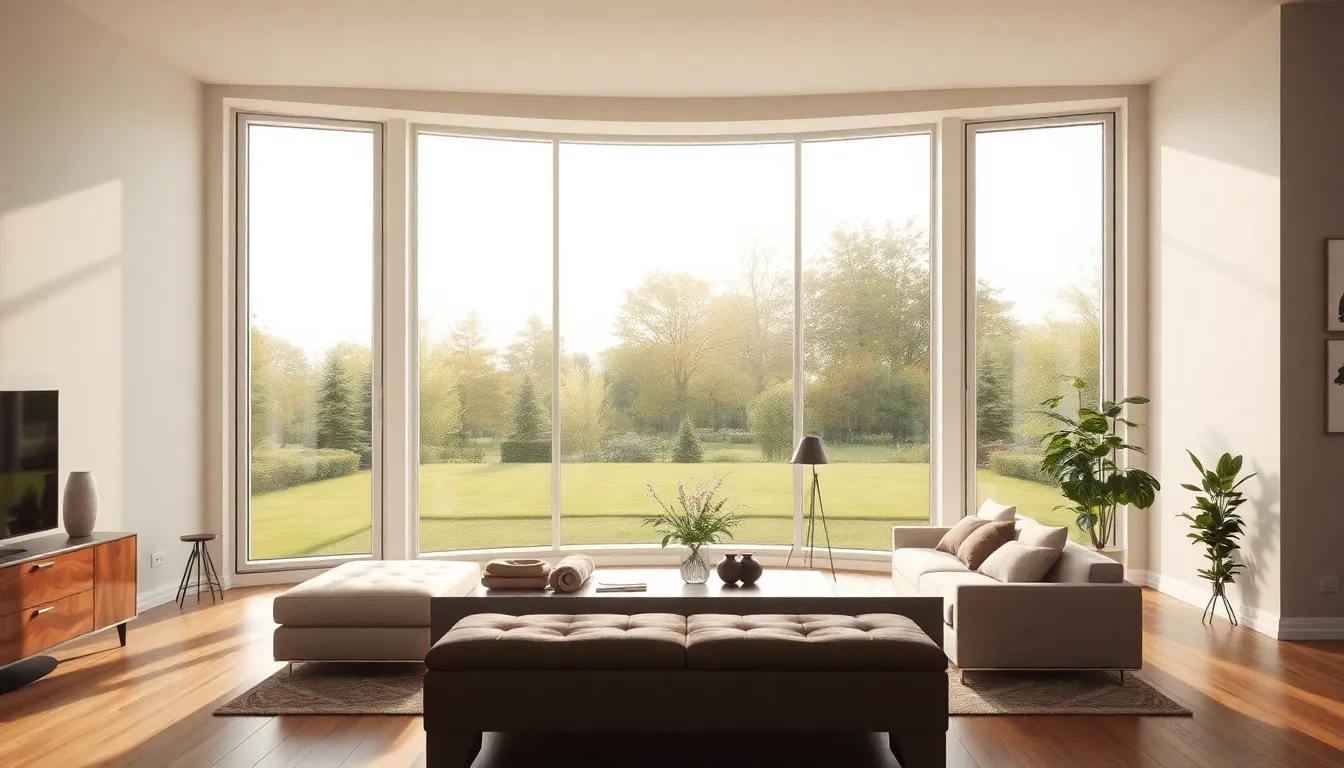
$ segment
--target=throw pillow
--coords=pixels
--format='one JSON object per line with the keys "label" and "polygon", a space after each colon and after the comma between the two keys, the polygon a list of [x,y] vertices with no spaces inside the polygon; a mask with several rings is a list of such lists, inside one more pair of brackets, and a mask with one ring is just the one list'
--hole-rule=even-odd
{"label": "throw pillow", "polygon": [[1015,506],[1006,506],[997,502],[992,499],[986,499],[978,511],[976,516],[980,519],[992,522],[1014,521],[1016,515],[1016,510]]}
{"label": "throw pillow", "polygon": [[1054,565],[1062,555],[1065,546],[1068,540],[1068,529],[1064,527],[1053,527],[1043,525],[1033,520],[1023,520],[1017,530],[1016,541],[1028,547],[1043,547],[1048,548],[1053,552],[1047,563],[1046,569]]}
{"label": "throw pillow", "polygon": [[989,522],[975,517],[966,517],[957,522],[942,538],[936,546],[936,550],[952,555],[957,556],[959,548],[969,535]]}
{"label": "throw pillow", "polygon": [[977,572],[1003,583],[1029,583],[1041,581],[1058,556],[1057,552],[1049,547],[1028,546],[1018,541],[1008,541],[988,556],[980,566]]}
{"label": "throw pillow", "polygon": [[957,557],[971,570],[977,570],[985,560],[996,550],[1014,538],[1014,524],[1009,521],[984,523],[969,534],[957,549]]}

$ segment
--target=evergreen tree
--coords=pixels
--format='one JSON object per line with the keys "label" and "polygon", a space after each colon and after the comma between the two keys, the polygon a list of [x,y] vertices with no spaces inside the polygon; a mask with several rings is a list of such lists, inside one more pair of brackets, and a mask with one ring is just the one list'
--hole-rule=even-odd
{"label": "evergreen tree", "polygon": [[976,409],[978,444],[982,445],[1009,440],[1012,436],[1013,424],[1013,410],[1009,388],[1009,375],[1007,362],[999,355],[988,353],[979,355],[977,371]]}
{"label": "evergreen tree", "polygon": [[360,426],[362,419],[347,381],[345,368],[339,355],[329,352],[324,361],[318,401],[317,430],[317,447],[349,450],[357,452],[363,443]]}
{"label": "evergreen tree", "polygon": [[688,417],[682,421],[676,444],[673,451],[672,460],[677,463],[699,463],[703,461],[703,450],[698,436],[693,427],[691,421]]}
{"label": "evergreen tree", "polygon": [[514,441],[534,441],[544,439],[545,432],[543,414],[537,396],[535,386],[530,376],[521,377],[512,412],[512,431],[510,439]]}

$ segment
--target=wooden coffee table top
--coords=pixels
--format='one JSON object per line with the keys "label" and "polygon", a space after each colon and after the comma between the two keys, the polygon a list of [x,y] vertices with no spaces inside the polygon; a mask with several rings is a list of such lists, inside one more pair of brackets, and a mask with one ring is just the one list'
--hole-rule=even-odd
{"label": "wooden coffee table top", "polygon": [[[676,568],[652,569],[624,569],[599,567],[579,591],[572,593],[530,590],[491,590],[478,585],[473,596],[496,598],[523,597],[544,597],[561,601],[578,598],[701,597],[733,598],[748,597],[829,597],[835,595],[830,577],[812,570],[766,570],[758,582],[750,586],[727,586],[712,573],[708,583],[695,585],[683,583]],[[648,585],[646,591],[596,592],[597,585],[612,582],[642,582]],[[555,610],[569,610],[558,604]]]}

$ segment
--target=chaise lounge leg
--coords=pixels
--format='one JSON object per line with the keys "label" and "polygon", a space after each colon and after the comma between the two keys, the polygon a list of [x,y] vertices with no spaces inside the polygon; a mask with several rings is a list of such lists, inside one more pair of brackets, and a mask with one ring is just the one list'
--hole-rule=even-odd
{"label": "chaise lounge leg", "polygon": [[947,761],[947,737],[945,732],[939,731],[924,730],[920,731],[892,731],[888,733],[891,751],[903,768],[945,768]]}
{"label": "chaise lounge leg", "polygon": [[426,768],[468,768],[482,747],[482,733],[463,731],[436,731],[426,730]]}

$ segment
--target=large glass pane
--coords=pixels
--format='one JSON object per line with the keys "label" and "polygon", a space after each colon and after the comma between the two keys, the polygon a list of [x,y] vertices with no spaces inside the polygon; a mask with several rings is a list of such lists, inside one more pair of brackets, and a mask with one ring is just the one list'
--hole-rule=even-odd
{"label": "large glass pane", "polygon": [[247,556],[251,560],[372,553],[373,373],[375,241],[376,137],[372,131],[250,124],[246,125],[246,302],[250,323],[250,497]]}
{"label": "large glass pane", "polygon": [[417,147],[418,179],[417,253],[420,324],[419,504],[421,552],[547,545],[551,544],[551,455],[553,230],[552,147],[550,143],[419,134]]}
{"label": "large glass pane", "polygon": [[793,211],[793,144],[641,146],[564,144],[561,149],[561,314],[562,540],[564,544],[655,543],[656,537],[640,520],[656,510],[649,486],[666,499],[675,496],[677,483],[716,482],[747,519],[736,534],[738,542],[788,544],[792,537],[792,470],[787,463],[792,445]]}
{"label": "large glass pane", "polygon": [[974,131],[973,221],[972,225],[976,278],[976,501],[992,498],[1017,507],[1020,513],[1054,525],[1068,525],[1075,540],[1085,540],[1069,513],[1053,509],[1063,501],[1058,490],[1040,474],[1041,436],[1049,428],[1046,420],[1035,412],[1045,398],[1065,394],[1067,408],[1077,409],[1077,393],[1061,377],[1076,376],[1087,382],[1081,401],[1094,407],[1100,402],[1102,344],[1106,133],[1104,124]]}
{"label": "large glass pane", "polygon": [[892,523],[927,523],[930,505],[930,350],[931,286],[929,233],[931,201],[931,136],[915,135],[805,143],[802,150],[805,383],[805,426],[808,433],[823,436],[830,464],[818,468],[832,546],[888,550]]}

